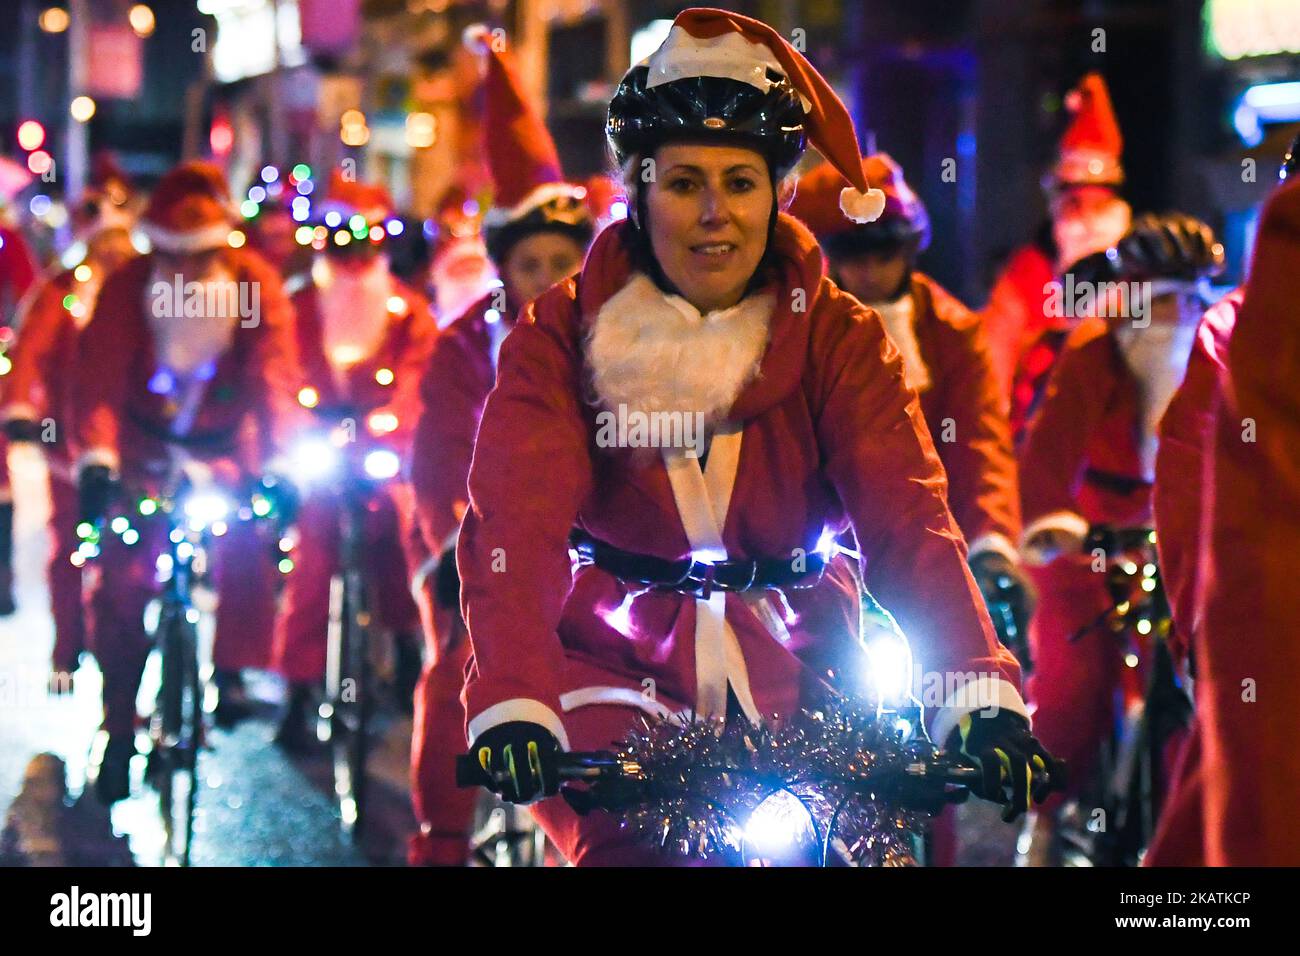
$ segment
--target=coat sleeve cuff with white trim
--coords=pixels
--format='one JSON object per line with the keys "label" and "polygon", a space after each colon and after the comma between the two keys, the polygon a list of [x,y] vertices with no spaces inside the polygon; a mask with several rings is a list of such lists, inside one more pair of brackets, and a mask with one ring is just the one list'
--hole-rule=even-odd
{"label": "coat sleeve cuff with white trim", "polygon": [[968,548],[968,559],[973,559],[981,554],[992,552],[1003,556],[1014,565],[1020,563],[1020,555],[1012,541],[1005,535],[999,532],[993,532],[977,537],[970,542]]}
{"label": "coat sleeve cuff with white trim", "polygon": [[467,736],[471,749],[475,740],[486,730],[499,725],[516,721],[531,722],[545,727],[556,737],[562,750],[568,751],[570,746],[562,720],[551,708],[538,700],[527,698],[514,698],[497,703],[482,711],[468,722]]}
{"label": "coat sleeve cuff with white trim", "polygon": [[1091,524],[1080,514],[1067,510],[1061,510],[1044,515],[1027,525],[1021,535],[1021,554],[1026,564],[1037,567],[1049,562],[1041,548],[1027,546],[1037,533],[1047,530],[1061,532],[1077,540],[1075,550],[1081,547],[1087,536]]}
{"label": "coat sleeve cuff with white trim", "polygon": [[945,701],[935,718],[931,730],[931,738],[938,746],[942,747],[962,716],[976,711],[1004,709],[1022,715],[1028,723],[1030,719],[1028,708],[1015,685],[997,675],[981,675],[957,688]]}
{"label": "coat sleeve cuff with white trim", "polygon": [[77,461],[75,470],[78,474],[85,467],[96,465],[105,466],[114,474],[118,473],[120,466],[120,458],[117,453],[110,449],[103,447],[87,449]]}

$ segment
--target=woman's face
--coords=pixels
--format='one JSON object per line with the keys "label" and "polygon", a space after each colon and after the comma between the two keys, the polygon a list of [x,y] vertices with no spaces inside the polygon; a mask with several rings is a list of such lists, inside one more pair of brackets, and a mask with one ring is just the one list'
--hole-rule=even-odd
{"label": "woman's face", "polygon": [[536,298],[553,285],[576,272],[582,264],[584,251],[578,242],[558,232],[543,231],[519,240],[510,247],[501,271],[510,301],[521,305]]}
{"label": "woman's face", "polygon": [[655,155],[655,177],[645,187],[650,241],[654,255],[666,277],[694,307],[704,312],[735,306],[741,298],[766,249],[769,222],[775,197],[765,159],[758,152],[740,147],[674,143],[660,148]]}

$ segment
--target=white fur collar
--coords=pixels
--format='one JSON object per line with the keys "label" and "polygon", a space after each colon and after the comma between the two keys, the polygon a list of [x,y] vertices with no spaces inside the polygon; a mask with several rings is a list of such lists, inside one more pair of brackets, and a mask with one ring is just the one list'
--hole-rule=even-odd
{"label": "white fur collar", "polygon": [[915,330],[915,299],[909,291],[892,303],[871,303],[872,307],[879,313],[888,336],[900,352],[903,362],[905,384],[919,392],[927,390],[931,385],[930,372],[922,356]]}
{"label": "white fur collar", "polygon": [[681,297],[664,293],[644,274],[634,273],[625,286],[602,305],[584,345],[597,400],[612,412],[624,404],[630,412],[678,411],[703,414],[709,426],[723,419],[744,387],[757,376],[766,347],[775,298],[770,292],[748,296],[732,308],[702,314]]}

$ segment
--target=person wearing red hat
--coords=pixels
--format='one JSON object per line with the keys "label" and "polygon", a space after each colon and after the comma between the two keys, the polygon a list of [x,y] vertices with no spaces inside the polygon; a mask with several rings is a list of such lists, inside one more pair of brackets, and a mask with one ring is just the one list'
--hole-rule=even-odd
{"label": "person wearing red hat", "polygon": [[468,501],[467,480],[479,417],[494,380],[499,350],[521,307],[579,268],[595,228],[587,189],[565,181],[553,139],[517,74],[510,50],[499,43],[487,44],[483,27],[466,30],[466,43],[484,55],[483,112],[484,149],[494,186],[494,203],[483,218],[487,250],[502,279],[440,333],[421,383],[422,412],[416,432],[412,476],[427,555],[415,586],[428,595],[424,610],[427,655],[417,692],[411,772],[413,803],[420,830],[411,842],[408,858],[415,865],[456,865],[464,862],[475,796],[454,786],[454,758],[464,750],[464,710],[459,698],[469,649],[458,612],[458,581],[455,570],[455,539]]}
{"label": "person wearing red hat", "polygon": [[985,327],[996,374],[1009,403],[1013,439],[1020,444],[1030,412],[1040,397],[1056,357],[1071,327],[1071,317],[1054,308],[1053,286],[1068,266],[1090,254],[1114,245],[1129,228],[1131,209],[1118,193],[1125,179],[1120,159],[1123,143],[1104,79],[1099,74],[1089,73],[1064,100],[1071,117],[1060,143],[1058,163],[1043,179],[1049,202],[1050,221],[1038,240],[1015,251],[997,277],[988,302],[980,314]]}
{"label": "person wearing red hat", "polygon": [[[1072,268],[1079,285],[1097,288],[1112,282],[1128,289],[1125,299],[1097,295],[1098,306],[1069,335],[1039,409],[1031,421],[1021,460],[1024,553],[1041,598],[1030,632],[1036,668],[1030,684],[1037,726],[1047,746],[1070,763],[1075,794],[1086,788],[1100,748],[1114,724],[1116,694],[1132,705],[1145,691],[1138,679],[1151,667],[1157,652],[1146,644],[1124,664],[1126,650],[1102,620],[1115,601],[1084,543],[1092,527],[1139,528],[1152,525],[1152,491],[1159,440],[1158,426],[1187,368],[1205,302],[1206,278],[1222,266],[1223,250],[1208,226],[1191,217],[1175,213],[1141,217],[1117,246],[1084,259]],[[1033,822],[1036,861],[1051,860],[1057,805],[1052,802]]]}
{"label": "person wearing red hat", "polygon": [[[823,559],[816,542],[851,525],[863,550],[865,583],[909,635],[923,672],[951,677],[954,690],[928,715],[933,737],[976,760],[985,771],[976,791],[1018,813],[1050,790],[1057,767],[1031,734],[1014,657],[998,643],[966,561],[966,545],[946,503],[944,473],[899,357],[877,315],[825,278],[821,251],[804,225],[779,211],[787,177],[809,141],[849,180],[838,201],[849,217],[868,222],[882,213],[886,197],[866,182],[849,113],[819,73],[775,31],[759,21],[721,10],[692,9],[679,14],[663,46],[624,77],[610,103],[606,132],[628,186],[631,216],[598,236],[580,272],[529,303],[505,344],[476,439],[457,554],[463,610],[472,649],[464,695],[471,752],[507,801],[535,804],[531,811],[567,858],[580,865],[663,863],[666,859],[600,812],[579,816],[557,794],[559,751],[608,747],[644,718],[688,712],[758,722],[812,703],[824,672],[813,662],[858,653],[859,590],[846,554]],[[703,426],[698,435],[668,428],[651,448],[609,426],[618,415],[675,415]],[[659,568],[666,561],[710,581],[739,578],[737,594]],[[584,558],[575,573],[568,553],[575,524]],[[818,556],[806,564],[769,559],[797,550]]]}
{"label": "person wearing red hat", "polygon": [[[410,555],[415,531],[409,487],[404,478],[418,409],[417,386],[436,332],[436,322],[424,297],[391,274],[384,242],[397,231],[393,202],[384,188],[348,178],[336,169],[325,201],[314,206],[318,220],[312,281],[293,296],[298,346],[307,380],[298,400],[329,428],[350,419],[362,439],[397,454],[402,468],[366,506],[367,572],[375,591],[379,625],[394,636],[399,683],[411,688],[417,668],[419,615],[408,588]],[[288,578],[275,634],[274,665],[290,682],[289,698],[276,740],[290,750],[307,748],[315,735],[307,726],[326,666],[330,581],[340,563],[341,499],[329,488],[307,487],[298,522],[297,558]]]}
{"label": "person wearing red hat", "polygon": [[77,549],[77,498],[68,433],[70,396],[75,368],[77,337],[90,318],[104,278],[137,254],[131,242],[130,184],[115,166],[101,160],[94,167],[95,176],[72,212],[75,238],[86,247],[82,261],[43,279],[26,300],[20,318],[20,331],[0,410],[6,436],[12,442],[40,442],[49,470],[51,558],[47,569],[55,632],[51,686],[56,691],[68,690],[86,642],[81,573],[68,559]]}
{"label": "person wearing red hat", "polygon": [[[820,165],[800,178],[790,212],[810,227],[826,253],[829,275],[839,286],[879,313],[890,339],[900,349],[907,384],[919,392],[924,416],[948,478],[949,507],[968,542],[970,564],[1001,638],[1026,662],[1030,592],[1016,549],[1020,531],[1017,473],[1004,405],[978,318],[930,277],[916,269],[916,258],[930,242],[929,218],[923,202],[907,184],[900,166],[885,153],[862,159],[867,182],[887,196],[884,211],[876,221],[858,225],[847,220],[837,205],[839,193],[849,183],[829,164]],[[952,863],[956,846],[951,814],[944,814],[932,829],[936,864]]]}
{"label": "person wearing red hat", "polygon": [[922,410],[947,474],[949,505],[968,542],[970,562],[987,601],[1002,601],[1013,594],[1005,635],[1022,639],[1028,625],[1027,588],[1018,564],[1019,492],[1009,429],[978,318],[930,277],[915,269],[916,258],[929,243],[929,220],[923,203],[905,182],[901,168],[883,152],[861,161],[868,184],[885,192],[885,209],[876,221],[858,225],[847,220],[838,208],[838,194],[848,183],[831,164],[822,164],[800,178],[790,212],[810,227],[826,252],[829,274],[839,286],[879,313],[888,334],[901,353],[906,383],[920,393]]}
{"label": "person wearing red hat", "polygon": [[[236,233],[224,174],[210,162],[190,161],[173,168],[157,185],[139,224],[153,250],[126,263],[105,278],[88,325],[80,332],[70,408],[81,520],[99,520],[109,508],[117,485],[127,494],[165,494],[179,469],[196,481],[227,485],[261,474],[294,427],[298,412],[295,398],[301,379],[290,306],[277,275]],[[103,673],[104,727],[109,737],[97,783],[99,796],[109,802],[127,796],[136,720],[135,699],[149,645],[143,625],[144,608],[156,594],[155,565],[166,529],[162,514],[134,516],[141,538],[132,545],[116,535],[104,535],[99,582],[92,597],[94,626],[88,638]],[[220,598],[213,649],[219,723],[238,718],[245,708],[238,674],[243,667],[265,667],[275,596],[269,544],[251,523],[235,522],[213,551],[215,578]]]}

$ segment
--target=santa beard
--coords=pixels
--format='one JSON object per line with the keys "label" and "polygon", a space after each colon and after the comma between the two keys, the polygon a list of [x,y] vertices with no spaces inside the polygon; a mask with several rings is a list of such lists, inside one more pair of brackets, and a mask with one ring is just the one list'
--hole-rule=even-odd
{"label": "santa beard", "polygon": [[1144,479],[1154,480],[1156,454],[1158,450],[1159,424],[1173,396],[1183,381],[1194,344],[1199,318],[1189,310],[1180,322],[1174,323],[1154,323],[1141,329],[1125,325],[1117,327],[1114,333],[1125,361],[1137,381],[1141,414],[1139,442],[1139,453]]}
{"label": "santa beard", "polygon": [[379,256],[362,270],[343,270],[332,268],[327,259],[319,261],[314,269],[318,290],[323,348],[328,361],[337,369],[346,369],[369,357],[376,351],[386,332],[390,318],[387,302],[393,294],[393,285],[386,258]]}
{"label": "santa beard", "polygon": [[629,412],[702,414],[706,429],[724,419],[744,387],[757,376],[766,347],[775,298],[771,293],[751,295],[732,308],[702,314],[679,296],[667,295],[639,272],[599,309],[584,347],[596,400],[615,414],[623,404]]}

